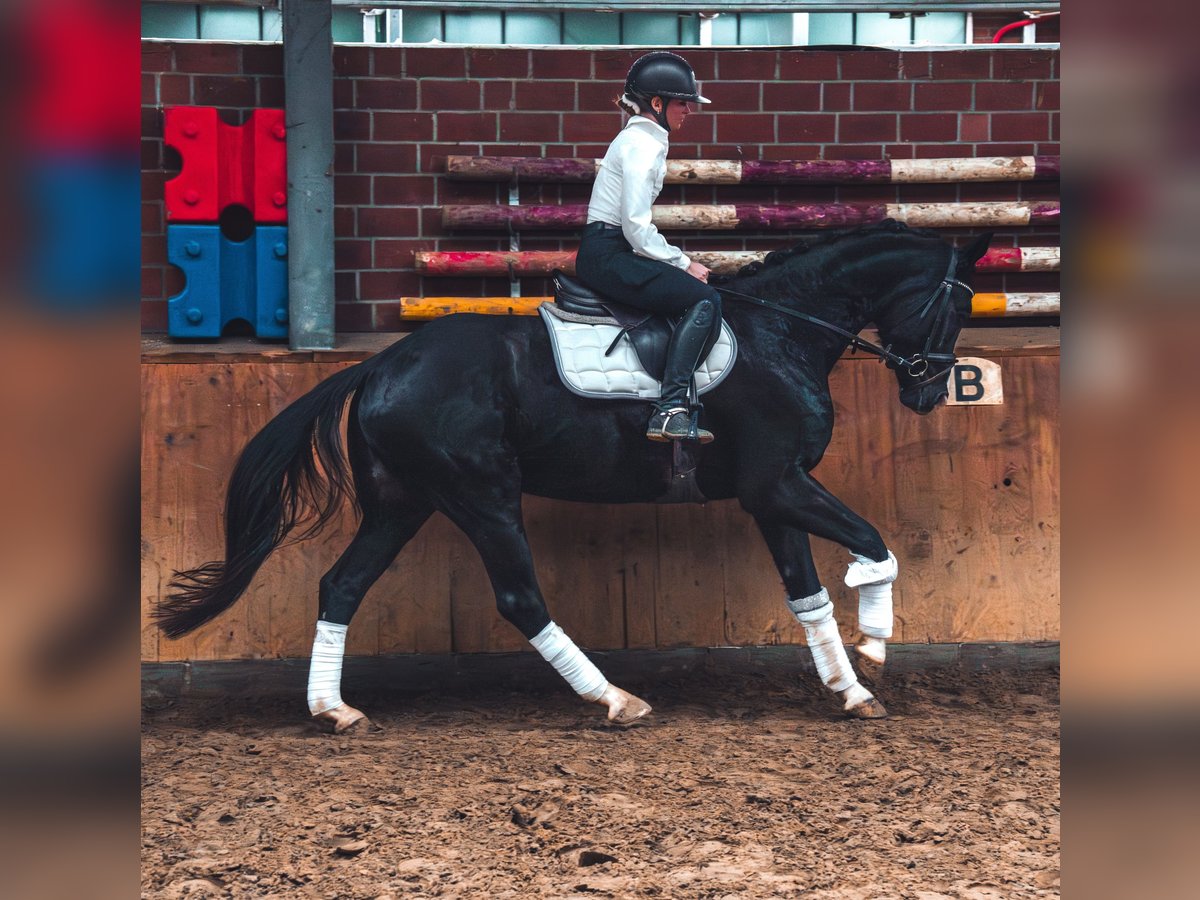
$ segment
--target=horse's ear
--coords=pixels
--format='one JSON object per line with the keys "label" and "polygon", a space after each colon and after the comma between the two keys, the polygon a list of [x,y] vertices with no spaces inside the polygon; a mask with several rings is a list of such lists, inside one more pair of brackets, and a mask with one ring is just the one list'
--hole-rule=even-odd
{"label": "horse's ear", "polygon": [[994,232],[988,232],[974,239],[964,247],[960,249],[960,258],[973,266],[987,251],[991,241],[994,236]]}

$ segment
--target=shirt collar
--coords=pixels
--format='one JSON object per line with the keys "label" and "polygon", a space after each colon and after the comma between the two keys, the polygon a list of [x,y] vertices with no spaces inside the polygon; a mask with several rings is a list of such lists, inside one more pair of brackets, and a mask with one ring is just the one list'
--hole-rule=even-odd
{"label": "shirt collar", "polygon": [[664,145],[668,145],[668,134],[667,130],[652,120],[640,115],[630,116],[630,120],[626,123],[625,128],[636,127],[646,132],[660,141]]}

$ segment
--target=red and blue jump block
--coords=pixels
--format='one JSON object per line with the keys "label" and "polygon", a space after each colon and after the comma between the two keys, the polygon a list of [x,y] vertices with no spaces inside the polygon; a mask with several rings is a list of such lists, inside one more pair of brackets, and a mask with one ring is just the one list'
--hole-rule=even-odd
{"label": "red and blue jump block", "polygon": [[168,228],[168,261],[182,270],[187,280],[184,290],[168,300],[168,332],[171,337],[192,338],[218,338],[227,324],[236,319],[245,320],[253,326],[256,336],[264,338],[286,338],[288,334],[287,227],[260,225],[249,239],[238,242],[224,237],[217,225],[175,225]]}

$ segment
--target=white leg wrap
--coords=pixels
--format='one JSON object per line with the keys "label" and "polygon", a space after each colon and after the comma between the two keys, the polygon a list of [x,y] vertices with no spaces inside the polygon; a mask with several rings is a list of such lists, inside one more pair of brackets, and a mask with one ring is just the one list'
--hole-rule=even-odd
{"label": "white leg wrap", "polygon": [[[804,628],[808,645],[812,653],[817,670],[824,684],[835,692],[844,691],[857,683],[857,677],[851,667],[833,615],[834,609],[826,591],[823,587],[820,593],[811,597],[786,602]],[[813,609],[813,603],[818,600],[825,601]]]}
{"label": "white leg wrap", "polygon": [[555,669],[579,695],[590,701],[598,700],[608,686],[608,682],[599,670],[582,652],[553,620],[529,642]]}
{"label": "white leg wrap", "polygon": [[318,620],[311,658],[307,697],[310,713],[316,715],[322,712],[335,709],[344,704],[340,694],[340,683],[346,639],[347,626]]}
{"label": "white leg wrap", "polygon": [[854,553],[855,561],[850,564],[845,581],[848,587],[859,587],[859,630],[866,636],[884,639],[891,638],[893,631],[893,608],[892,585],[898,575],[898,563],[893,553],[889,551],[885,561],[874,561]]}

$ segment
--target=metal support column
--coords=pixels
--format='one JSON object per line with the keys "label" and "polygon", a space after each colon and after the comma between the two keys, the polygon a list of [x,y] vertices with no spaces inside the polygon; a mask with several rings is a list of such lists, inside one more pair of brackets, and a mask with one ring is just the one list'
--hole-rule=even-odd
{"label": "metal support column", "polygon": [[288,242],[289,344],[292,349],[331,349],[334,344],[334,148],[333,131],[332,0],[283,0],[283,32],[288,182]]}

